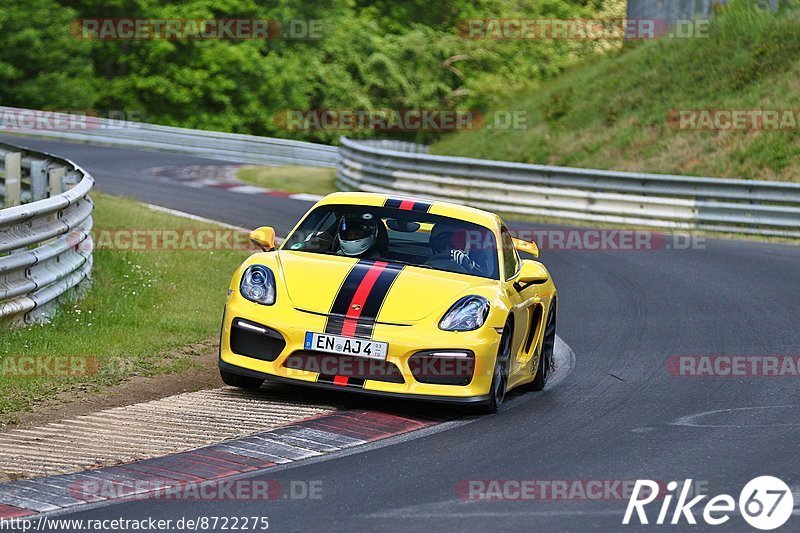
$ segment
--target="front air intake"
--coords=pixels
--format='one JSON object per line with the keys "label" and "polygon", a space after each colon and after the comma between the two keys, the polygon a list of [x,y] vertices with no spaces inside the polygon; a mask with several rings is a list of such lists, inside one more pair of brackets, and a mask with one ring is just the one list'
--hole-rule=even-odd
{"label": "front air intake", "polygon": [[236,354],[271,362],[275,360],[284,349],[286,342],[280,333],[265,326],[238,318],[232,321],[230,340],[231,350]]}
{"label": "front air intake", "polygon": [[475,363],[475,354],[469,350],[429,350],[416,353],[409,358],[408,364],[415,380],[421,383],[430,384],[467,386],[472,380]]}

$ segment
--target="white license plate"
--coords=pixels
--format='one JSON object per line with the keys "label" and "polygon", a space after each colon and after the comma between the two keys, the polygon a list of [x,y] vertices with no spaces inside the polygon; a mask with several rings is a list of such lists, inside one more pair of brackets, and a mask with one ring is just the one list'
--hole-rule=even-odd
{"label": "white license plate", "polygon": [[388,349],[388,343],[335,335],[323,334],[311,332],[307,332],[305,338],[304,346],[306,350],[310,350],[385,360]]}

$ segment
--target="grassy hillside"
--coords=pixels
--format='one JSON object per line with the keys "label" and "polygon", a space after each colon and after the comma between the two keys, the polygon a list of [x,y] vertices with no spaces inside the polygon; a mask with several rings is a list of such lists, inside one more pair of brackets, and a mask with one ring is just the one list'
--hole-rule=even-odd
{"label": "grassy hillside", "polygon": [[721,109],[756,109],[775,110],[800,109],[800,12],[786,9],[778,15],[751,7],[749,2],[741,1],[717,14],[706,38],[671,39],[643,42],[571,69],[555,79],[536,88],[512,94],[496,110],[525,110],[528,124],[523,130],[463,132],[445,137],[432,148],[434,153],[570,166],[793,181],[800,181],[800,126],[787,130],[690,131],[669,126],[667,117],[672,110]]}

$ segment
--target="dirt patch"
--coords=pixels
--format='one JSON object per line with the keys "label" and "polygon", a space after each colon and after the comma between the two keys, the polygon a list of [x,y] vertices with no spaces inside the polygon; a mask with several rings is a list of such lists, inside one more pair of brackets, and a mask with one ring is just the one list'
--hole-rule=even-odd
{"label": "dirt patch", "polygon": [[190,369],[179,373],[169,373],[150,376],[134,376],[114,386],[94,387],[83,386],[59,393],[56,397],[35,405],[32,411],[18,414],[16,421],[2,429],[11,429],[38,426],[72,417],[88,414],[105,409],[150,401],[182,393],[219,387],[223,386],[217,369],[218,339],[210,339],[204,342],[185,346],[165,356],[164,361],[174,361],[178,359],[186,359],[192,363]]}

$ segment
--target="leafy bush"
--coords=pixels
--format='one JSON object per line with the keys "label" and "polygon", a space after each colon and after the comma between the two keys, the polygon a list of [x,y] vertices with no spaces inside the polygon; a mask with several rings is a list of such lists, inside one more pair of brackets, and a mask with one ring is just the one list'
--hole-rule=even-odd
{"label": "leafy bush", "polygon": [[[520,17],[569,18],[588,16],[625,5],[622,0],[497,0],[432,2],[428,0],[325,0],[321,2],[286,0],[264,3],[253,0],[82,0],[5,0],[0,15],[0,104],[47,109],[93,109],[103,114],[111,110],[133,111],[148,122],[244,133],[294,137],[331,142],[342,132],[284,131],[275,122],[275,114],[285,109],[486,109],[497,103],[507,92],[553,76],[598,49],[598,43],[561,40],[468,40],[458,34],[459,25],[467,18]],[[323,20],[325,36],[317,40],[149,40],[123,41],[78,39],[70,31],[70,23],[77,18],[254,18],[287,21]],[[429,141],[429,133],[410,137]]]}

